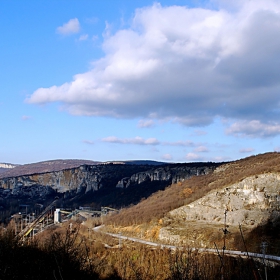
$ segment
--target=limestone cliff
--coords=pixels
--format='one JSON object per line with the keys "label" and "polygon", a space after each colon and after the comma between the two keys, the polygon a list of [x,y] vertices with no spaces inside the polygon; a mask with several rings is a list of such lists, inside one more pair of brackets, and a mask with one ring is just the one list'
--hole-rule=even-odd
{"label": "limestone cliff", "polygon": [[193,176],[204,175],[209,173],[213,171],[216,167],[221,164],[215,163],[206,163],[202,164],[198,162],[196,165],[192,164],[183,164],[171,165],[150,169],[146,171],[134,174],[130,177],[126,177],[119,181],[116,187],[123,188],[127,188],[132,185],[136,185],[141,184],[147,181],[166,181],[170,183],[174,183],[181,182]]}
{"label": "limestone cliff", "polygon": [[[45,187],[46,188],[52,188],[55,192],[64,193],[68,191],[83,192],[96,191],[103,187],[108,187],[111,183],[115,185],[121,178],[128,175],[132,175],[135,171],[135,166],[129,166],[114,164],[100,164],[98,165],[83,165],[76,168],[73,168],[50,172],[17,176],[13,177],[7,177],[0,179],[0,188],[11,190],[11,194],[16,194],[20,195],[21,191],[27,188],[33,188],[33,189]],[[137,171],[145,168],[143,167],[136,167]]]}
{"label": "limestone cliff", "polygon": [[194,228],[200,225],[201,229],[196,239],[202,240],[207,243],[204,233],[208,230],[205,229],[210,226],[212,230],[216,228],[218,233],[224,224],[224,213],[226,210],[226,222],[231,230],[238,227],[239,224],[247,228],[252,228],[265,223],[269,220],[273,222],[280,218],[280,173],[266,173],[248,177],[236,183],[220,189],[213,190],[206,195],[190,204],[186,205],[174,210],[170,211],[167,218],[165,218],[165,222],[169,221],[170,226],[163,227],[159,236],[161,240],[169,240],[178,241],[181,239],[180,234],[180,230],[175,230],[174,223],[184,225],[184,235],[193,235],[195,231]]}
{"label": "limestone cliff", "polygon": [[[167,185],[175,182],[182,181],[192,176],[197,175],[206,174],[212,171],[221,164],[215,163],[200,163],[172,164],[160,167],[148,165],[118,164],[96,164],[92,165],[84,164],[76,167],[81,161],[72,161],[66,164],[61,161],[52,161],[40,163],[36,165],[21,166],[20,168],[15,168],[13,171],[0,174],[0,189],[10,190],[10,195],[23,195],[32,197],[40,193],[42,197],[53,192],[62,193],[73,192],[77,194],[83,194],[92,191],[97,191],[103,188],[108,189],[113,189],[117,187],[127,188],[133,185],[139,185],[148,182],[154,181],[163,182]],[[72,168],[63,168],[63,166],[76,166]]]}

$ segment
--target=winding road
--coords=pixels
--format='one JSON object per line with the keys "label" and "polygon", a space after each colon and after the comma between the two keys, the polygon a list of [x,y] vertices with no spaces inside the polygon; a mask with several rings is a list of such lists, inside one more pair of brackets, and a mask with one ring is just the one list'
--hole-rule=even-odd
{"label": "winding road", "polygon": [[[174,250],[179,249],[183,249],[183,247],[171,245],[162,244],[154,242],[148,241],[142,239],[125,236],[120,234],[116,234],[103,231],[100,232],[102,233],[119,239],[126,240],[127,240],[143,244],[160,248],[165,248]],[[229,250],[224,250],[224,254],[229,255],[235,256],[248,257],[248,256],[252,258],[264,259],[268,261],[273,261],[280,262],[280,257],[278,256],[262,254],[250,252],[237,251]],[[202,253],[204,252],[211,253],[217,253],[217,249],[199,248],[192,248],[192,250],[197,250]],[[104,227],[103,225],[93,228],[93,230],[97,232]]]}

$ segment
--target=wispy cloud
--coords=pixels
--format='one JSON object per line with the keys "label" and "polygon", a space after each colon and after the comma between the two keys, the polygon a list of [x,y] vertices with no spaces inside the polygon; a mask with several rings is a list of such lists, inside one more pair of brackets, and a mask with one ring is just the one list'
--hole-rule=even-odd
{"label": "wispy cloud", "polygon": [[25,121],[31,119],[31,116],[24,115],[20,118]]}
{"label": "wispy cloud", "polygon": [[86,41],[88,38],[88,34],[84,34],[79,37],[79,41]]}
{"label": "wispy cloud", "polygon": [[254,152],[254,148],[243,148],[238,151],[241,153],[250,153]]}
{"label": "wispy cloud", "polygon": [[138,127],[141,128],[146,128],[153,127],[154,125],[154,121],[152,120],[140,120],[138,123]]}
{"label": "wispy cloud", "polygon": [[83,140],[83,143],[90,145],[94,145],[94,141],[88,140]]}
{"label": "wispy cloud", "polygon": [[195,148],[194,151],[194,152],[198,153],[207,152],[210,150],[205,146],[199,146]]}
{"label": "wispy cloud", "polygon": [[97,41],[99,39],[98,35],[93,35],[91,38],[92,41]]}
{"label": "wispy cloud", "polygon": [[207,132],[203,130],[195,130],[193,134],[193,135],[198,136],[202,136],[207,135]]}
{"label": "wispy cloud", "polygon": [[133,138],[119,138],[115,136],[110,136],[102,139],[100,140],[103,142],[111,143],[126,144],[147,145],[159,145],[168,146],[189,147],[196,147],[197,145],[197,151],[199,152],[203,152],[207,151],[207,148],[198,144],[188,140],[184,141],[173,141],[175,142],[167,141],[161,141],[156,138],[149,138],[145,139],[141,137],[137,136]]}
{"label": "wispy cloud", "polygon": [[168,161],[173,159],[172,155],[170,154],[164,154],[162,157],[163,160],[168,160]]}
{"label": "wispy cloud", "polygon": [[201,156],[195,153],[188,153],[185,157],[186,160],[189,161],[195,161],[202,160]]}
{"label": "wispy cloud", "polygon": [[243,121],[241,122],[237,122],[231,125],[226,131],[227,134],[232,134],[236,136],[246,136],[254,138],[263,137],[272,137],[277,135],[280,134],[280,124],[276,123],[263,123],[257,120],[253,120],[248,122]]}
{"label": "wispy cloud", "polygon": [[99,21],[97,17],[90,17],[92,18],[87,18],[86,21],[88,24],[95,24]]}
{"label": "wispy cloud", "polygon": [[224,156],[215,156],[217,157],[213,157],[211,160],[211,161],[218,162],[224,162],[232,160],[230,157]]}
{"label": "wispy cloud", "polygon": [[63,35],[67,35],[74,34],[80,32],[80,24],[78,19],[76,18],[72,19],[71,19],[66,23],[65,23],[61,26],[57,27],[56,32]]}
{"label": "wispy cloud", "polygon": [[110,136],[102,139],[103,142],[115,143],[122,144],[127,144],[144,145],[158,145],[159,143],[159,141],[155,138],[151,138],[145,139],[141,137],[129,138],[124,139],[118,138],[114,136]]}
{"label": "wispy cloud", "polygon": [[175,142],[166,141],[162,142],[163,145],[170,146],[175,146],[190,147],[194,147],[195,145],[196,144],[192,141],[187,140],[185,141],[173,141]]}

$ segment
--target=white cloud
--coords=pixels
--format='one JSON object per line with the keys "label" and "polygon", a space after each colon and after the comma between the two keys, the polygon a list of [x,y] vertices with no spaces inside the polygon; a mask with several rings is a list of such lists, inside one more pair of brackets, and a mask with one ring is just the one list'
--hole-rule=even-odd
{"label": "white cloud", "polygon": [[31,116],[24,115],[20,118],[25,121],[26,120],[32,119],[31,118]]}
{"label": "white cloud", "polygon": [[279,134],[280,134],[280,124],[276,123],[261,123],[261,122],[257,120],[253,120],[248,122],[244,121],[234,123],[226,130],[227,134],[232,134],[236,136],[248,136],[253,138],[262,137],[268,137],[275,136]]}
{"label": "white cloud", "polygon": [[195,130],[194,133],[194,135],[198,136],[202,136],[207,135],[207,132],[202,130]]}
{"label": "white cloud", "polygon": [[192,147],[196,145],[194,142],[187,140],[185,141],[180,141],[170,142],[166,142],[166,141],[162,143],[163,145],[172,146],[177,146],[188,147]]}
{"label": "white cloud", "polygon": [[168,160],[168,161],[173,159],[172,155],[170,154],[164,154],[162,157],[163,160]]}
{"label": "white cloud", "polygon": [[211,160],[211,161],[216,162],[225,162],[233,160],[232,159],[226,156],[215,156],[217,157],[213,157]]}
{"label": "white cloud", "polygon": [[[88,72],[75,75],[71,81],[59,86],[38,89],[26,100],[31,103],[43,104],[60,101],[64,109],[75,115],[100,116],[108,116],[116,118],[142,118],[167,119],[188,126],[208,126],[216,117],[230,119],[239,124],[228,128],[228,133],[262,137],[279,134],[280,100],[280,51],[280,2],[275,0],[257,1],[238,1],[238,5],[233,2],[215,1],[215,9],[182,7],[178,6],[164,7],[157,3],[152,6],[136,10],[131,26],[112,35],[108,23],[104,32],[103,50],[106,56],[96,61]],[[80,31],[78,19],[74,19],[58,29],[61,33],[66,34]],[[255,121],[262,123],[275,122],[255,132],[246,128],[245,123]]]}
{"label": "white cloud", "polygon": [[154,121],[152,120],[140,120],[138,123],[138,127],[141,128],[146,128],[153,127],[154,125]]}
{"label": "white cloud", "polygon": [[159,142],[156,138],[152,138],[144,139],[143,138],[138,136],[134,138],[123,139],[115,137],[116,136],[111,136],[102,139],[103,142],[115,143],[122,144],[127,144],[144,145],[158,145],[159,143]]}
{"label": "white cloud", "polygon": [[95,143],[93,141],[89,140],[83,140],[83,143],[90,145],[93,145]]}
{"label": "white cloud", "polygon": [[79,37],[79,41],[84,41],[88,39],[88,34],[84,34]]}
{"label": "white cloud", "polygon": [[68,35],[72,34],[77,33],[80,31],[80,24],[78,19],[76,18],[72,19],[71,19],[66,23],[56,29],[57,33],[64,35]]}
{"label": "white cloud", "polygon": [[86,21],[88,24],[95,24],[100,20],[96,17],[91,17],[93,18],[87,18]]}
{"label": "white cloud", "polygon": [[97,39],[99,38],[98,35],[93,35],[91,39],[93,41],[99,40]]}
{"label": "white cloud", "polygon": [[202,148],[197,148],[199,149],[198,150],[206,149],[201,146],[191,141],[178,141],[172,142],[162,141],[162,142],[155,138],[149,138],[145,139],[141,137],[137,136],[133,138],[119,138],[115,136],[110,136],[102,139],[101,140],[101,141],[110,143],[127,144],[146,145],[160,145],[169,146],[188,147],[193,147],[197,146]]}
{"label": "white cloud", "polygon": [[199,153],[204,152],[208,152],[209,151],[207,147],[203,146],[199,146],[195,148],[194,151],[195,152]]}
{"label": "white cloud", "polygon": [[252,153],[254,150],[254,148],[242,148],[244,149],[240,149],[239,152],[242,153]]}
{"label": "white cloud", "polygon": [[201,159],[200,155],[199,155],[195,153],[188,153],[185,158],[186,158],[187,161],[196,161],[201,160]]}

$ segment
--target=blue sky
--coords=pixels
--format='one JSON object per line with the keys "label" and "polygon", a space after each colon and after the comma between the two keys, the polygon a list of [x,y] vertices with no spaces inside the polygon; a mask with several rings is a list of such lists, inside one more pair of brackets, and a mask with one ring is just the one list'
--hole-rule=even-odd
{"label": "blue sky", "polygon": [[162,1],[132,0],[44,0],[14,1],[2,0],[0,4],[1,33],[0,72],[1,76],[0,99],[0,162],[23,164],[53,159],[87,159],[101,161],[143,159],[172,162],[207,161],[224,161],[242,158],[250,155],[280,150],[280,93],[280,2],[271,0],[241,1],[222,0],[208,1],[166,0]]}

